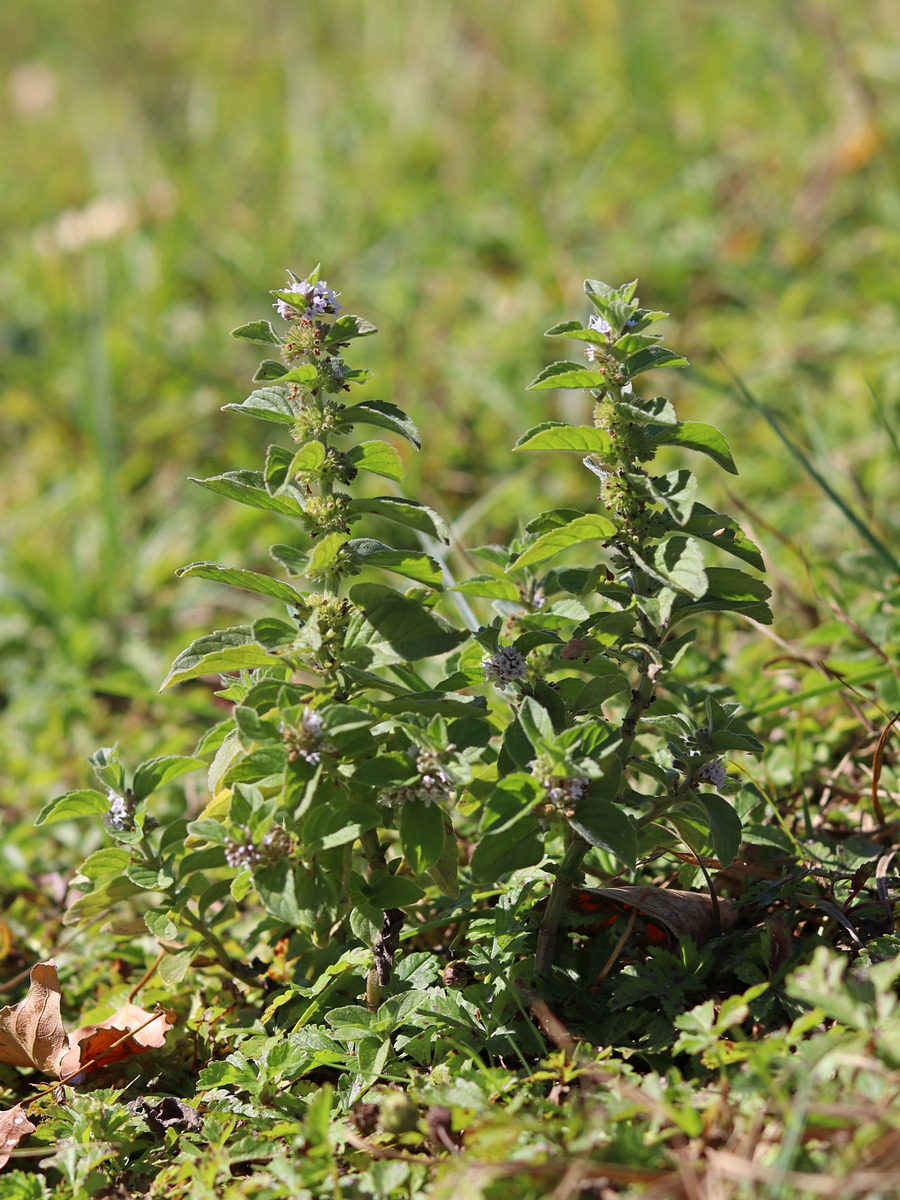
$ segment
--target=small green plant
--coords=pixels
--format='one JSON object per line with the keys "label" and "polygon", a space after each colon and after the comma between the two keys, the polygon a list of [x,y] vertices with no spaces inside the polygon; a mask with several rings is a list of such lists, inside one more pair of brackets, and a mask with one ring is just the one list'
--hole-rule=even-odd
{"label": "small green plant", "polygon": [[[670,445],[703,453],[728,472],[736,473],[727,440],[705,422],[680,421],[667,398],[641,396],[633,380],[651,369],[687,365],[685,358],[661,345],[651,328],[668,314],[640,308],[633,282],[616,289],[590,279],[583,286],[596,311],[585,328],[578,320],[555,325],[546,335],[583,343],[587,363],[554,362],[530,384],[535,389],[586,389],[591,397],[591,424],[577,425],[549,420],[528,431],[516,444],[517,452],[552,451],[577,452],[600,485],[596,510],[554,509],[533,518],[510,548],[485,547],[480,553],[505,573],[469,581],[460,588],[469,595],[492,596],[506,615],[507,645],[501,641],[502,615],[475,636],[486,651],[485,674],[511,699],[499,757],[469,788],[485,805],[472,869],[481,880],[541,861],[548,850],[559,859],[536,945],[536,974],[547,975],[553,962],[557,930],[585,856],[592,847],[600,851],[599,873],[616,874],[614,860],[629,869],[680,842],[698,854],[709,848],[725,866],[741,845],[741,821],[728,797],[740,788],[722,759],[731,750],[761,750],[721,685],[685,684],[673,671],[696,637],[695,618],[710,612],[737,612],[770,622],[766,585],[736,567],[704,566],[703,542],[762,570],[762,557],[734,520],[696,501],[697,478],[685,468],[655,474],[653,467],[661,449]],[[547,569],[547,562],[572,547],[597,547],[606,553],[591,552],[589,564]]]}

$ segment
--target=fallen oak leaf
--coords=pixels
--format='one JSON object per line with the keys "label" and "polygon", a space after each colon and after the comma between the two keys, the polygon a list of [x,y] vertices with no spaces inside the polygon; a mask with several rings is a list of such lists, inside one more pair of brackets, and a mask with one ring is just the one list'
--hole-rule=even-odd
{"label": "fallen oak leaf", "polygon": [[36,1127],[25,1114],[20,1103],[11,1109],[0,1112],[0,1170],[4,1167],[8,1161],[11,1154],[23,1137],[35,1131]]}
{"label": "fallen oak leaf", "polygon": [[18,1004],[7,1006],[0,1011],[0,1060],[21,1067],[34,1067],[46,1074],[58,1074],[60,1061],[67,1051],[68,1041],[60,1016],[61,992],[53,959],[36,964],[31,970],[28,994]]}
{"label": "fallen oak leaf", "polygon": [[60,1063],[59,1074],[64,1077],[75,1077],[164,1045],[166,1032],[174,1025],[174,1015],[163,1009],[151,1013],[128,1001],[106,1021],[81,1027],[68,1036],[68,1049]]}
{"label": "fallen oak leaf", "polygon": [[[622,885],[608,888],[575,888],[570,896],[567,908],[584,916],[598,915],[598,925],[610,924],[619,913],[634,912],[643,919],[647,926],[646,941],[651,945],[677,944],[682,936],[688,935],[699,945],[735,925],[737,912],[732,901],[716,898],[715,908],[710,894],[647,886]],[[716,921],[717,909],[719,929]]]}

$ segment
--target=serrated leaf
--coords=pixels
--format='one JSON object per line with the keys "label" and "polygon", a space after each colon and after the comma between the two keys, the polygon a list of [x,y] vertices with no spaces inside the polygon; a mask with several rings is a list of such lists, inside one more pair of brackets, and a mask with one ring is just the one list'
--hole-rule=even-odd
{"label": "serrated leaf", "polygon": [[605,432],[592,426],[572,426],[566,422],[542,422],[526,432],[513,447],[514,451],[523,450],[536,451],[559,450],[583,453],[588,452],[603,455],[607,454],[611,445],[609,437]]}
{"label": "serrated leaf", "polygon": [[554,336],[581,341],[596,345],[609,346],[609,340],[607,336],[598,330],[583,327],[578,320],[570,320],[556,325],[545,331],[544,336]]}
{"label": "serrated leaf", "polygon": [[216,631],[197,639],[178,655],[160,688],[160,692],[177,683],[203,675],[274,665],[273,660],[254,640],[252,630],[248,625]]}
{"label": "serrated leaf", "polygon": [[275,598],[290,604],[296,604],[301,597],[300,593],[289,584],[262,574],[239,568],[224,567],[211,562],[200,562],[190,564],[175,571],[177,577],[195,576],[236,587],[246,591]]}
{"label": "serrated leaf", "polygon": [[449,544],[450,538],[448,525],[437,512],[426,505],[401,497],[381,496],[383,497],[355,498],[347,504],[346,512],[377,515],[396,523],[439,538],[444,543]]}
{"label": "serrated leaf", "polygon": [[605,375],[577,363],[566,361],[558,361],[544,368],[525,390],[545,390],[561,388],[596,389],[605,389],[607,384]]}
{"label": "serrated leaf", "polygon": [[281,345],[281,340],[268,320],[257,320],[238,327],[231,331],[230,336],[236,339],[261,344]]}
{"label": "serrated leaf", "polygon": [[647,347],[628,357],[621,365],[622,372],[627,378],[631,379],[648,370],[664,367],[685,367],[689,365],[686,358],[667,348],[655,345]]}
{"label": "serrated leaf", "polygon": [[80,866],[79,873],[93,881],[109,876],[121,875],[125,868],[131,860],[130,852],[120,847],[104,847],[90,855]]}
{"label": "serrated leaf", "polygon": [[288,399],[286,391],[280,387],[268,387],[256,390],[240,404],[227,404],[222,407],[222,411],[232,411],[242,413],[256,419],[282,424],[293,425],[296,420],[296,415]]}
{"label": "serrated leaf", "polygon": [[737,475],[738,471],[732,457],[729,444],[723,434],[713,426],[702,422],[687,421],[668,426],[653,436],[652,441],[655,446],[667,444],[677,445],[705,454],[730,473]]}
{"label": "serrated leaf", "polygon": [[295,517],[302,517],[305,512],[295,491],[281,491],[277,496],[270,495],[265,485],[265,480],[262,472],[247,470],[238,470],[203,479],[192,478],[192,481],[212,491],[252,507]]}
{"label": "serrated leaf", "polygon": [[166,784],[194,770],[207,768],[208,764],[201,759],[183,756],[160,756],[141,763],[135,771],[132,787],[135,801],[139,802]]}
{"label": "serrated leaf", "polygon": [[402,459],[396,448],[387,442],[374,440],[361,443],[346,452],[346,462],[350,465],[399,482],[405,477],[405,470]]}
{"label": "serrated leaf", "polygon": [[59,821],[103,814],[109,810],[110,802],[107,796],[93,789],[77,789],[48,802],[40,811],[33,823],[38,826]]}
{"label": "serrated leaf", "polygon": [[681,527],[682,531],[700,539],[748,563],[761,571],[765,571],[765,564],[759,549],[743,532],[735,520],[717,512],[700,503],[695,502],[690,520]]}
{"label": "serrated leaf", "polygon": [[170,919],[165,911],[160,909],[155,909],[144,914],[144,921],[147,928],[153,936],[170,941],[177,937],[178,929],[175,923]]}
{"label": "serrated leaf", "polygon": [[413,444],[417,449],[421,449],[421,436],[417,427],[405,411],[390,402],[375,399],[371,399],[352,406],[346,409],[344,415],[355,423],[384,428],[401,435]]}
{"label": "serrated leaf", "polygon": [[562,527],[544,534],[524,550],[507,570],[512,570],[526,566],[532,566],[546,561],[564,550],[587,540],[605,540],[615,535],[617,527],[611,520],[599,514],[585,514]]}
{"label": "serrated leaf", "polygon": [[286,447],[276,444],[272,444],[267,449],[263,475],[266,489],[270,496],[275,495],[287,479],[293,455],[291,450]]}
{"label": "serrated leaf", "polygon": [[438,591],[443,591],[443,578],[441,566],[435,559],[425,553],[406,550],[395,549],[373,539],[352,539],[344,543],[344,549],[354,563],[360,566],[377,566],[414,580]]}

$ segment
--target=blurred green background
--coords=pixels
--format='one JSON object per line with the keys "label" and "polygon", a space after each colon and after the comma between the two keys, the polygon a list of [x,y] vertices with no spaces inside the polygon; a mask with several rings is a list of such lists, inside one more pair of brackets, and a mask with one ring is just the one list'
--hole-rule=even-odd
{"label": "blurred green background", "polygon": [[365,392],[403,405],[422,428],[426,448],[408,461],[407,494],[439,507],[469,546],[500,537],[551,500],[588,494],[581,469],[548,457],[521,470],[507,449],[527,426],[547,417],[580,418],[582,399],[523,391],[538,369],[567,348],[541,339],[543,328],[586,311],[580,280],[587,275],[617,283],[638,276],[643,303],[672,311],[665,341],[690,356],[694,369],[659,378],[686,418],[713,420],[729,435],[742,473],[727,496],[715,472],[694,461],[706,500],[733,511],[736,499],[771,565],[780,637],[829,639],[827,588],[851,608],[886,570],[757,412],[740,401],[718,353],[780,420],[829,483],[898,554],[897,457],[891,439],[900,389],[898,326],[900,226],[900,8],[890,0],[592,2],[463,0],[452,4],[348,0],[336,3],[139,0],[21,0],[0,8],[0,206],[4,244],[0,267],[0,707],[0,800],[19,814],[63,788],[87,783],[84,754],[118,737],[126,757],[188,749],[216,711],[208,690],[182,689],[159,699],[155,692],[174,654],[198,633],[259,611],[209,584],[172,578],[177,566],[202,558],[266,569],[268,541],[285,538],[280,525],[189,484],[186,478],[259,463],[267,430],[218,410],[244,397],[257,356],[226,336],[235,325],[270,313],[267,290],[314,267],[382,332],[350,356],[376,372]]}

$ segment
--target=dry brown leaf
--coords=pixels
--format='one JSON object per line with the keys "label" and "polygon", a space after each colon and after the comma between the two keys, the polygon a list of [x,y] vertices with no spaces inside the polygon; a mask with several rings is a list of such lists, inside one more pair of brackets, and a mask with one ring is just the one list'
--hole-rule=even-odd
{"label": "dry brown leaf", "polygon": [[25,1114],[21,1104],[9,1110],[0,1112],[0,1169],[6,1165],[11,1154],[23,1137],[35,1131],[36,1127]]}
{"label": "dry brown leaf", "polygon": [[58,1074],[59,1064],[68,1047],[68,1039],[60,1017],[61,993],[53,959],[38,964],[31,970],[29,990],[25,998],[17,1004],[0,1009],[0,1060],[22,1067],[35,1067],[47,1074]]}
{"label": "dry brown leaf", "polygon": [[172,1027],[173,1021],[165,1010],[154,1013],[145,1011],[131,1002],[127,1002],[104,1022],[82,1027],[70,1034],[68,1039],[69,1047],[60,1064],[60,1076],[77,1075],[81,1070],[92,1071],[154,1048],[159,1048],[164,1044],[166,1032]]}
{"label": "dry brown leaf", "polygon": [[697,944],[701,944],[717,934],[731,928],[738,918],[732,901],[718,899],[719,929],[710,894],[647,886],[619,886],[609,888],[589,889],[574,889],[569,904],[569,908],[586,916],[596,912],[602,919],[604,914],[615,914],[617,910],[635,909],[643,919],[662,930],[675,943],[684,935],[690,936]]}

